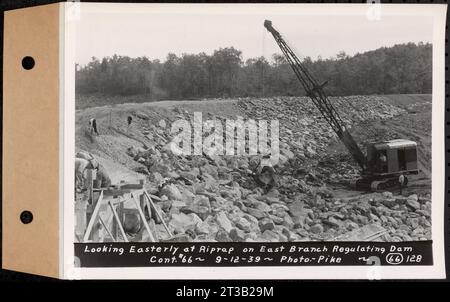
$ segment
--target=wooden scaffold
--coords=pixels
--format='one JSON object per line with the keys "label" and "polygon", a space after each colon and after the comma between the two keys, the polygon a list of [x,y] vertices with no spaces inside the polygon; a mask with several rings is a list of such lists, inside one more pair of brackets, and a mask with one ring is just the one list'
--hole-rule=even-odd
{"label": "wooden scaffold", "polygon": [[[88,170],[87,181],[87,195],[86,202],[80,203],[76,206],[76,214],[77,218],[76,229],[76,236],[80,242],[114,242],[145,241],[150,242],[169,241],[174,237],[164,220],[159,208],[155,204],[153,200],[159,198],[148,193],[145,189],[143,180],[138,184],[131,184],[121,183],[115,187],[95,189],[95,170]],[[133,234],[127,233],[124,225],[126,222],[127,216],[131,213],[139,218],[140,229]],[[169,238],[159,238],[156,228],[157,221],[162,224]],[[155,218],[152,222],[152,217]]]}

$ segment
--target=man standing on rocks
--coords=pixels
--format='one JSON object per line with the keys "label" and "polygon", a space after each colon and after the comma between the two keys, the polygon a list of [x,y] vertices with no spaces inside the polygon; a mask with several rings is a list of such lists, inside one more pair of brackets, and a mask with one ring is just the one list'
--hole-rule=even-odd
{"label": "man standing on rocks", "polygon": [[132,117],[130,114],[127,118],[127,134],[129,131],[129,129],[131,125],[132,121]]}
{"label": "man standing on rocks", "polygon": [[89,121],[90,134],[92,135],[93,134],[99,135],[98,131],[97,130],[97,125],[96,120],[95,118],[91,118]]}
{"label": "man standing on rocks", "polygon": [[405,179],[404,175],[402,173],[399,177],[398,182],[399,180],[400,191],[400,195],[402,195],[402,190],[404,185]]}

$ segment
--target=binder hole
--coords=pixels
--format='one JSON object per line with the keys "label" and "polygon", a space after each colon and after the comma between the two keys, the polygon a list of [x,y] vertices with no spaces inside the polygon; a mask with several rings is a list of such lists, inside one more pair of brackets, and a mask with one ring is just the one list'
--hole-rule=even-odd
{"label": "binder hole", "polygon": [[20,215],[20,219],[23,224],[28,224],[32,222],[33,218],[33,214],[29,211],[23,211]]}
{"label": "binder hole", "polygon": [[32,69],[35,65],[35,59],[34,61],[33,57],[27,56],[22,59],[22,65],[24,69],[28,70]]}

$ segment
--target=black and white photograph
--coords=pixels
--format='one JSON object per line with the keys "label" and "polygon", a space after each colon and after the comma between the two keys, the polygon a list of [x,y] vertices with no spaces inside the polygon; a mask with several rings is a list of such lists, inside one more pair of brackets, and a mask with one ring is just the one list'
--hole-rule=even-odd
{"label": "black and white photograph", "polygon": [[[125,243],[137,249],[144,243],[179,244],[203,244],[205,248],[238,244],[259,244],[267,249],[279,243],[319,244],[325,242],[342,243],[346,250],[351,242],[367,243],[366,251],[390,244],[408,248],[408,243],[429,244],[435,239],[434,218],[443,202],[435,192],[436,167],[433,146],[439,139],[434,117],[444,94],[435,90],[443,83],[435,78],[436,47],[438,16],[437,6],[414,10],[379,4],[347,6],[268,5],[120,5],[82,4],[73,21],[73,56],[75,108],[74,209],[74,244],[83,244],[83,253],[113,252],[115,244]],[[294,264],[303,261],[294,256],[280,261]],[[409,265],[421,264],[408,256]],[[385,261],[391,264],[399,259],[387,257]],[[101,262],[98,253],[94,260]]]}

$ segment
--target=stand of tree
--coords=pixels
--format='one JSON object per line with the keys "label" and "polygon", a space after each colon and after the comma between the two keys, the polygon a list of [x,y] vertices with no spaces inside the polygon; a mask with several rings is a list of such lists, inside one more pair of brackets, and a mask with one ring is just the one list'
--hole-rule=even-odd
{"label": "stand of tree", "polygon": [[[216,50],[211,56],[204,53],[176,55],[172,53],[168,54],[166,61],[152,60],[146,57],[133,58],[115,55],[100,60],[94,57],[90,63],[83,67],[77,66],[76,77],[76,93],[81,94],[89,94],[98,93],[106,95],[146,95],[151,99],[185,99],[215,97],[243,97],[247,96],[304,95],[303,90],[283,56],[275,53],[270,62],[263,57],[249,59],[244,62],[240,51],[232,47]],[[302,61],[319,82],[328,81],[326,90],[329,95],[408,94],[432,93],[432,44],[421,44],[407,43],[378,49],[350,56],[341,51],[335,58],[312,60],[308,56]]]}

